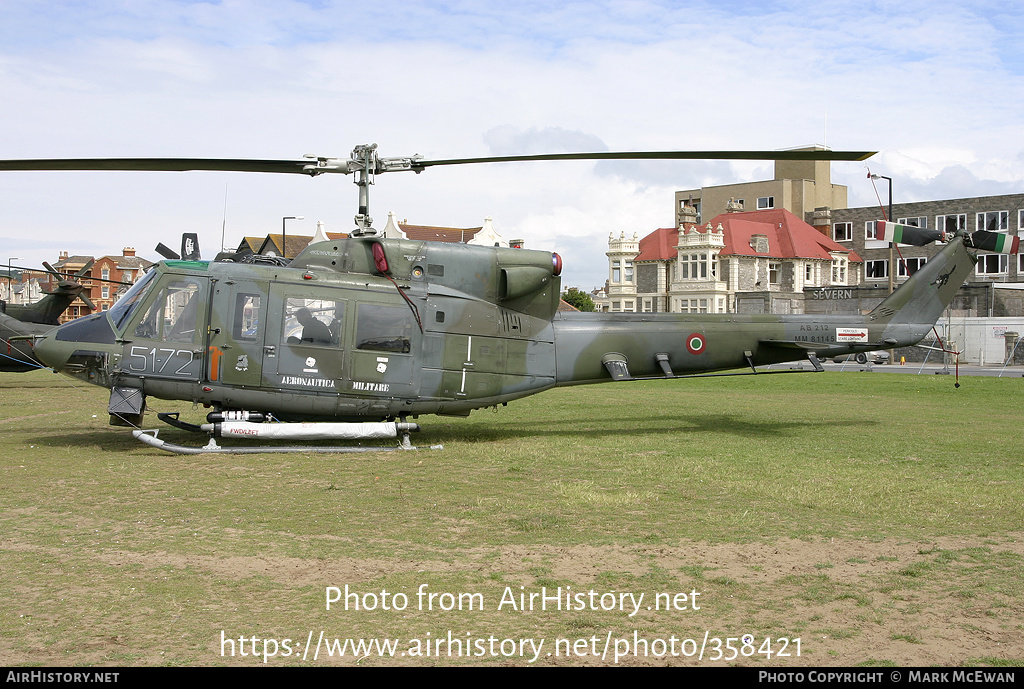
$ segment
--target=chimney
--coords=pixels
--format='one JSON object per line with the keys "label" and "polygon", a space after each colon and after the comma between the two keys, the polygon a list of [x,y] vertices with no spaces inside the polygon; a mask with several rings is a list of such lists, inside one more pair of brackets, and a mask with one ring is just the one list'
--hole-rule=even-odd
{"label": "chimney", "polygon": [[831,211],[829,207],[816,207],[812,213],[812,226],[825,236],[831,238]]}
{"label": "chimney", "polygon": [[137,254],[133,247],[123,247],[123,257],[133,257]]}
{"label": "chimney", "polygon": [[696,208],[691,205],[683,205],[678,213],[679,227],[681,228],[688,225],[695,225],[698,221],[698,216]]}

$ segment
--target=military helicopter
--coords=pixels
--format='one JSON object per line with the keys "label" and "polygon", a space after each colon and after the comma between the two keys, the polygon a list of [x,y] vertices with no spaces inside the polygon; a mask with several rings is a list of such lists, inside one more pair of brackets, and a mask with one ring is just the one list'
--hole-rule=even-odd
{"label": "military helicopter", "polygon": [[[561,256],[544,251],[380,238],[371,226],[368,189],[376,174],[402,170],[420,172],[431,166],[512,161],[584,159],[802,159],[863,160],[872,153],[820,151],[739,151],[557,154],[439,160],[378,157],[375,144],[356,147],[348,159],[313,157],[299,160],[111,159],[0,161],[0,170],[216,170],[353,175],[360,196],[351,238],[311,244],[290,262],[256,258],[253,262],[205,261],[183,256],[158,263],[108,311],[64,324],[36,342],[36,356],[55,370],[111,389],[108,410],[113,424],[135,426],[136,438],[170,452],[266,452],[266,447],[220,447],[213,438],[286,439],[341,439],[403,436],[398,448],[412,448],[408,434],[419,427],[407,419],[425,414],[465,416],[475,409],[494,407],[559,386],[705,374],[806,359],[820,372],[820,358],[916,344],[926,335],[976,263],[977,249],[1005,251],[1004,236],[983,232],[955,236],[886,222],[879,228],[890,241],[919,244],[948,239],[942,251],[867,315],[605,314],[559,312]],[[158,415],[172,425],[212,436],[207,447],[177,446],[141,429],[147,396],[206,405],[213,409],[204,425],[185,423],[175,414]],[[274,448],[278,451],[343,451],[367,448],[306,446]]]}
{"label": "military helicopter", "polygon": [[[94,262],[90,260],[72,276],[65,276],[57,271],[48,263],[44,261],[43,266],[56,281],[56,288],[46,293],[43,298],[30,304],[12,304],[0,302],[0,372],[25,372],[44,367],[34,356],[33,343],[35,336],[44,334],[59,324],[59,318],[76,299],[81,299],[93,312],[97,308],[85,292],[85,288],[80,281],[84,278],[93,279],[88,274]],[[119,284],[128,284],[110,280],[99,280]],[[24,271],[33,269],[14,266]]]}

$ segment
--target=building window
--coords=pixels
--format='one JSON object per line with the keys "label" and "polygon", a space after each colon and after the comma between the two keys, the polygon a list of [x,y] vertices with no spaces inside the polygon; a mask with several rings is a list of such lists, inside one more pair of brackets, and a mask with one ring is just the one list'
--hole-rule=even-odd
{"label": "building window", "polygon": [[918,271],[922,267],[926,264],[927,259],[923,257],[916,258],[907,258],[898,262],[897,267],[897,276],[901,278],[909,277]]}
{"label": "building window", "polygon": [[625,282],[632,283],[633,281],[633,274],[634,270],[632,261],[627,260],[625,263]]}
{"label": "building window", "polygon": [[805,282],[813,283],[813,278],[814,268],[812,263],[809,262],[805,264]]}
{"label": "building window", "polygon": [[841,222],[833,224],[833,235],[834,241],[852,241],[852,222]]}
{"label": "building window", "polygon": [[876,221],[865,221],[865,240],[873,240],[877,239],[877,225]]}
{"label": "building window", "polygon": [[774,209],[774,196],[767,196],[765,197],[757,197],[757,210],[768,209]]}
{"label": "building window", "polygon": [[978,256],[977,273],[980,275],[995,275],[1006,274],[1008,270],[1008,254],[988,254]]}
{"label": "building window", "polygon": [[976,230],[986,230],[996,232],[1004,232],[1008,231],[1008,211],[993,211],[989,212],[981,212],[977,213],[977,221]]}
{"label": "building window", "polygon": [[772,285],[778,285],[780,280],[780,272],[781,264],[777,262],[769,262],[769,283]]}
{"label": "building window", "polygon": [[[688,254],[680,256],[680,279],[707,279],[709,275],[709,256],[706,254]],[[715,261],[713,259],[710,263],[710,274],[714,279],[716,271]]]}
{"label": "building window", "polygon": [[101,288],[101,299],[109,299],[110,295],[110,289],[108,285],[103,285]]}
{"label": "building window", "polygon": [[865,261],[865,279],[872,279],[876,280],[888,278],[888,260]]}
{"label": "building window", "polygon": [[624,311],[627,312],[633,312],[634,310],[634,303],[632,300],[628,300],[624,302]]}
{"label": "building window", "polygon": [[966,214],[952,214],[950,215],[940,215],[936,216],[936,229],[944,231],[950,234],[954,234],[959,231],[966,231]]}
{"label": "building window", "polygon": [[927,217],[923,216],[900,218],[897,221],[898,224],[908,225],[923,228],[927,228]]}
{"label": "building window", "polygon": [[108,268],[105,268],[101,270],[101,278],[104,280],[109,280],[110,276],[110,272]]}
{"label": "building window", "polygon": [[653,310],[652,299],[648,298],[644,298],[642,304],[643,312],[647,313],[651,313]]}
{"label": "building window", "polygon": [[621,302],[617,301],[613,301],[611,304],[611,310],[615,312],[617,312],[621,311]]}
{"label": "building window", "polygon": [[847,275],[848,261],[846,258],[838,257],[833,259],[832,266],[832,284],[837,284],[839,285],[846,284],[847,280]]}
{"label": "building window", "polygon": [[612,277],[611,281],[615,283],[621,282],[621,275],[620,260],[612,260]]}

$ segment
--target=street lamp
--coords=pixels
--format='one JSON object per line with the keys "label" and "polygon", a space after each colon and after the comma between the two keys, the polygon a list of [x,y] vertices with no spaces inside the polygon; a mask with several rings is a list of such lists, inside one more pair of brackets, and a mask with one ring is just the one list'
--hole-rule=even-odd
{"label": "street lamp", "polygon": [[[887,220],[890,222],[895,222],[893,215],[893,201],[892,178],[886,176],[869,173],[868,177],[873,180],[883,179],[888,182],[888,215]],[[895,246],[893,242],[889,242],[889,270],[888,281],[889,293],[894,292],[894,273],[895,269],[894,258],[894,248]]]}
{"label": "street lamp", "polygon": [[287,259],[286,236],[286,221],[290,219],[299,220],[304,220],[304,216],[284,216],[282,219],[282,252],[285,259]]}
{"label": "street lamp", "polygon": [[12,270],[11,265],[13,260],[25,260],[20,257],[9,257],[8,262],[8,269],[7,273],[8,281],[8,299],[11,300],[12,298],[11,291],[12,293],[12,277],[11,272]]}

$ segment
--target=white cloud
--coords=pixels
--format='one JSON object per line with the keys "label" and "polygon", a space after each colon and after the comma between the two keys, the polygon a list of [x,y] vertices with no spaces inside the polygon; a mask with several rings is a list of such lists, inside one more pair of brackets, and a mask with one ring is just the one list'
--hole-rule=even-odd
{"label": "white cloud", "polygon": [[[880,150],[871,170],[894,177],[897,202],[1024,189],[1018,140],[1024,94],[1018,49],[1022,13],[1011,5],[910,3],[893,6],[816,3],[533,2],[502,6],[484,2],[191,2],[94,0],[70,3],[6,2],[0,9],[0,88],[6,96],[0,120],[5,142],[0,157],[140,156],[296,157],[302,154],[346,155],[356,143],[378,142],[383,156],[421,153],[430,158],[547,151],[779,148],[826,141],[835,148]],[[609,231],[646,232],[671,223],[672,190],[770,176],[770,164],[699,161],[505,164],[381,176],[373,189],[372,212],[380,225],[391,208],[416,223],[474,227],[490,214],[503,234],[526,237],[530,246],[559,249],[582,287],[604,277],[603,248]],[[81,237],[97,231],[111,243],[104,254],[131,244],[145,254],[158,241],[174,245],[181,230],[199,230],[206,247],[219,243],[225,189],[228,185],[228,241],[276,230],[283,214],[326,220],[330,230],[350,229],[356,191],[348,179],[278,179],[265,175],[198,173],[2,173],[0,177],[0,235],[44,237],[74,251]],[[834,181],[849,185],[851,204],[875,203],[861,164],[835,164]],[[53,260],[53,244],[41,248],[37,260]]]}

